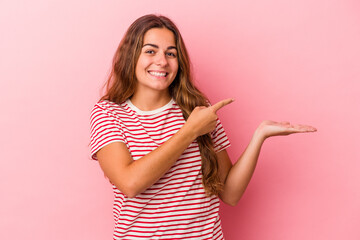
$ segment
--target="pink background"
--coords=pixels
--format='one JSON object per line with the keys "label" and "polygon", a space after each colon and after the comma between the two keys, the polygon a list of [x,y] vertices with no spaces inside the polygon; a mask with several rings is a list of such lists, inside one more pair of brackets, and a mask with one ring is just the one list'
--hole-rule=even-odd
{"label": "pink background", "polygon": [[269,139],[264,145],[255,174],[244,196],[236,207],[222,206],[221,212],[224,232],[227,240],[295,240],[314,239],[321,240],[360,240],[360,156],[359,152],[360,116],[360,3],[356,0],[292,0],[183,1],[156,0],[150,1],[48,1],[43,0],[19,1],[1,0],[0,5],[0,83],[1,95],[0,142],[2,157],[0,171],[0,239],[31,239],[42,240],[85,239],[90,240],[111,239],[113,226],[112,211],[112,191],[96,162],[89,160],[89,112],[100,95],[100,89],[106,78],[115,49],[129,24],[145,13],[160,13],[168,16],[176,22],[182,33],[191,56],[197,83],[213,102],[229,97],[237,98],[235,102],[218,113],[232,143],[229,153],[234,161],[241,154],[258,124],[265,119],[311,124],[319,128],[317,133]]}

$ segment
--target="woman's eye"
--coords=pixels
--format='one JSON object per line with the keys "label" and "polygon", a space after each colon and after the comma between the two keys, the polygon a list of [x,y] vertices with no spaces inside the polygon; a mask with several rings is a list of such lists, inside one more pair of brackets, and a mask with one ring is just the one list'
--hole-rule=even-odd
{"label": "woman's eye", "polygon": [[176,54],[171,52],[167,53],[167,55],[171,57],[176,57]]}
{"label": "woman's eye", "polygon": [[152,50],[146,50],[145,53],[152,54],[155,52]]}

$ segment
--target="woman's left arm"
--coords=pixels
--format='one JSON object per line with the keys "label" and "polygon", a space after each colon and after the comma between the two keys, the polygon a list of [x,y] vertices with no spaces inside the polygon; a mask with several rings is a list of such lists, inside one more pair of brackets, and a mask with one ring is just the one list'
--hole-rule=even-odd
{"label": "woman's left arm", "polygon": [[233,166],[225,149],[217,153],[219,168],[219,173],[221,181],[224,183],[224,189],[219,195],[220,199],[225,203],[234,206],[237,204],[244,192],[250,181],[256,166],[258,158],[263,142],[269,137],[274,136],[287,135],[297,133],[315,132],[316,130],[314,127],[306,125],[292,125],[288,122],[263,121],[256,130],[249,144],[245,150]]}

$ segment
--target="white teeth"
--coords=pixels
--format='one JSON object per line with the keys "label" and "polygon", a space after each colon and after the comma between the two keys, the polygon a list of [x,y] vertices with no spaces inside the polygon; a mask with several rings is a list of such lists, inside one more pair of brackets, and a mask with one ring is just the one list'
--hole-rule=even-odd
{"label": "white teeth", "polygon": [[161,72],[163,73],[157,72],[152,72],[150,71],[149,73],[154,76],[163,77],[167,76],[166,75],[166,73]]}

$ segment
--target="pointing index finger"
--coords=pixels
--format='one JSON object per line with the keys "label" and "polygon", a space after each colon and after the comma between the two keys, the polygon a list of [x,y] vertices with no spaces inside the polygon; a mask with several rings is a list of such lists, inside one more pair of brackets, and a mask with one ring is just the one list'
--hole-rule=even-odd
{"label": "pointing index finger", "polygon": [[233,98],[229,98],[218,102],[210,107],[213,108],[215,111],[216,112],[223,107],[233,102],[234,100]]}

